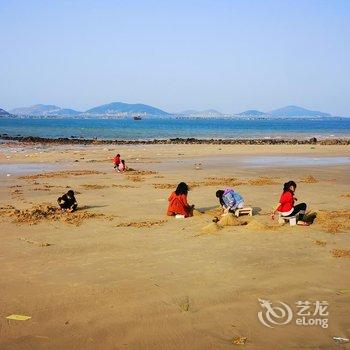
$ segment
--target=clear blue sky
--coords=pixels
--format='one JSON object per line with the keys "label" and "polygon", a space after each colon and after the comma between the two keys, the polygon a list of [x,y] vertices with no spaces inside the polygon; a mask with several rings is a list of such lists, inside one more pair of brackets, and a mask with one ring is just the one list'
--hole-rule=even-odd
{"label": "clear blue sky", "polygon": [[51,104],[83,110],[97,105],[116,101],[148,103],[171,112],[192,108],[201,109],[214,108],[224,112],[239,112],[245,109],[255,108],[265,111],[290,104],[294,104],[335,114],[350,116],[350,0],[344,0],[269,0],[173,0],[145,1],[91,0],[0,0],[0,108],[8,109],[40,103]]}

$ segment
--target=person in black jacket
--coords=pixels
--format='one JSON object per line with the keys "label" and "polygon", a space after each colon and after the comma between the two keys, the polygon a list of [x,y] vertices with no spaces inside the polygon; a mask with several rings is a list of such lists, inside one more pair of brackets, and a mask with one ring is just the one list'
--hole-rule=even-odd
{"label": "person in black jacket", "polygon": [[74,195],[74,191],[73,190],[69,190],[67,193],[57,199],[59,205],[63,212],[64,211],[72,212],[78,209],[77,208],[78,205]]}

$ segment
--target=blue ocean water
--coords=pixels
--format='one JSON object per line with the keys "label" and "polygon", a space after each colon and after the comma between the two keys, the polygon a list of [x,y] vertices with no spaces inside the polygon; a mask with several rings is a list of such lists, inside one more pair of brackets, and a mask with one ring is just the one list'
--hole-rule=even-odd
{"label": "blue ocean water", "polygon": [[11,136],[32,136],[53,138],[64,137],[90,138],[105,139],[141,140],[179,138],[193,137],[203,139],[217,138],[228,139],[263,138],[306,139],[312,137],[321,139],[331,137],[350,137],[350,118],[318,119],[311,120],[305,119],[298,120],[290,119],[249,120],[237,119],[144,119],[140,121],[135,121],[131,119],[105,120],[91,119],[13,119],[1,118],[0,123],[0,134],[7,134]]}

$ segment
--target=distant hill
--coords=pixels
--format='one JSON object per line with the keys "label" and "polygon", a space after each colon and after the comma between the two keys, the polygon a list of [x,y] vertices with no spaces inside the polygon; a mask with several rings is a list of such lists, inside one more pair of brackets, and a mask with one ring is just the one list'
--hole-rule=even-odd
{"label": "distant hill", "polygon": [[4,110],[0,108],[0,117],[10,117],[11,115],[11,114]]}
{"label": "distant hill", "polygon": [[64,109],[60,107],[53,105],[48,105],[39,104],[28,107],[24,107],[16,108],[11,111],[12,114],[20,116],[65,116],[69,117],[72,116],[76,116],[81,113],[72,109]]}
{"label": "distant hill", "polygon": [[330,114],[318,111],[309,110],[298,106],[287,106],[282,108],[274,110],[273,110],[267,113],[268,114],[272,116],[279,117],[329,117],[332,115]]}
{"label": "distant hill", "polygon": [[117,113],[126,114],[144,114],[154,116],[160,116],[164,115],[165,116],[170,114],[162,110],[149,105],[143,104],[131,104],[120,102],[111,103],[95,107],[86,111],[85,113],[90,114],[104,115],[105,114],[119,114]]}
{"label": "distant hill", "polygon": [[71,109],[68,109],[64,108],[59,110],[53,113],[56,113],[53,115],[61,116],[74,117],[80,115],[82,112]]}
{"label": "distant hill", "polygon": [[201,110],[203,111],[197,110],[188,110],[180,112],[179,114],[184,116],[197,117],[220,117],[224,115],[224,114],[214,109],[208,109],[206,110]]}
{"label": "distant hill", "polygon": [[43,116],[48,115],[53,112],[61,109],[60,107],[52,105],[48,105],[39,104],[28,107],[21,107],[11,110],[11,113],[15,115],[24,115],[39,116]]}
{"label": "distant hill", "polygon": [[236,115],[240,116],[247,116],[256,117],[265,115],[265,113],[257,110],[247,110],[242,112]]}

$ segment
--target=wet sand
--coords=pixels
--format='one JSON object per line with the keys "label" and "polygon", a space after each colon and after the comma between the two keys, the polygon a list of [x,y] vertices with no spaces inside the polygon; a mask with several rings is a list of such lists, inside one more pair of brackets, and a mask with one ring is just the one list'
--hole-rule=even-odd
{"label": "wet sand", "polygon": [[[349,146],[343,145],[140,145],[42,146],[21,148],[1,147],[0,166],[24,171],[2,171],[0,193],[1,218],[0,273],[0,349],[230,349],[238,347],[234,342],[234,337],[247,337],[246,343],[240,347],[250,349],[337,349],[332,336],[349,337],[350,261],[349,217],[350,213]],[[295,325],[295,318],[287,325],[268,328],[259,322],[257,314],[261,309],[258,298],[287,303],[296,312],[296,301],[329,301],[329,327]],[[268,216],[279,197],[282,184],[291,178],[298,183],[297,196],[300,202],[306,202],[311,212],[317,212],[318,216],[311,227],[280,226]],[[233,185],[253,208],[254,217],[241,217],[242,226],[226,226],[214,232],[202,231],[218,213],[215,190]],[[179,181],[186,181],[192,186],[188,199],[201,212],[189,219],[179,220],[165,216],[168,195]],[[74,214],[61,215],[55,211],[57,197],[69,189],[75,189],[81,210]],[[120,174],[113,172],[111,159],[117,151],[135,171]],[[28,321],[9,321],[5,317],[12,313],[30,316]],[[49,165],[37,173],[36,164]],[[258,164],[249,162],[258,158]]]}

